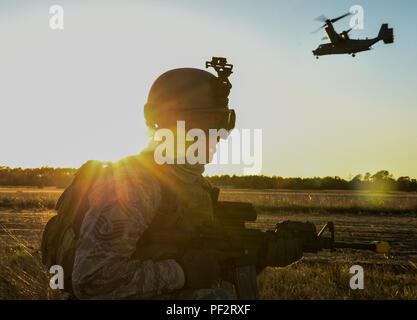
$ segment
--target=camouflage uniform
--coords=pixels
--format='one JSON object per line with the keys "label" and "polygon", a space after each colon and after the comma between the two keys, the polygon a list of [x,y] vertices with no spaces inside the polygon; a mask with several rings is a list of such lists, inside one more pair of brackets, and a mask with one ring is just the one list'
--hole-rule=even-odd
{"label": "camouflage uniform", "polygon": [[[89,196],[90,207],[85,216],[82,224],[76,252],[72,276],[73,291],[78,299],[115,299],[156,298],[160,295],[169,294],[169,298],[178,299],[227,299],[231,297],[220,289],[181,290],[185,283],[185,275],[180,265],[172,259],[154,261],[150,259],[144,261],[132,259],[138,241],[151,224],[161,201],[161,183],[151,171],[140,168],[130,168],[133,170],[120,170],[116,176],[101,178],[95,183]],[[198,216],[212,219],[212,205],[210,196],[205,190],[208,182],[200,175],[205,168],[201,165],[171,165],[169,181],[176,181],[177,194],[182,195],[180,203],[181,211],[189,213],[189,217]]]}

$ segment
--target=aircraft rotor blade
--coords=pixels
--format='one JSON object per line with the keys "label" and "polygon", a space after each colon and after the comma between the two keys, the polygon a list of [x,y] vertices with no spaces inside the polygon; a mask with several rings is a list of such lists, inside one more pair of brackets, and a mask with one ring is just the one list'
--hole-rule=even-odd
{"label": "aircraft rotor blade", "polygon": [[332,23],[333,23],[349,15],[351,15],[351,13],[349,12],[341,16],[330,20]]}
{"label": "aircraft rotor blade", "polygon": [[317,29],[310,33],[316,33],[317,32],[326,26],[326,24],[323,25]]}
{"label": "aircraft rotor blade", "polygon": [[319,16],[314,19],[315,21],[326,22],[324,21],[328,20],[328,18],[322,14],[322,15]]}

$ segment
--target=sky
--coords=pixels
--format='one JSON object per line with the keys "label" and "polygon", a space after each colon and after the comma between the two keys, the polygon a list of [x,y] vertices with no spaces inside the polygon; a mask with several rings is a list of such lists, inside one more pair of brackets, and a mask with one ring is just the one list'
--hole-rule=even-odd
{"label": "sky", "polygon": [[[388,170],[396,177],[405,176],[417,177],[417,72],[416,1],[395,1],[326,1],[248,1],[186,0],[164,1],[14,1],[0,2],[0,165],[14,167],[78,167],[89,159],[116,160],[128,155],[139,153],[149,142],[143,117],[143,106],[152,83],[162,72],[179,67],[204,68],[204,62],[214,56],[224,56],[234,67],[230,80],[233,84],[229,106],[237,112],[236,130],[262,130],[262,174],[288,177],[337,176],[348,178],[360,173]],[[310,33],[321,25],[312,19],[322,14],[332,19],[348,12],[352,5],[361,5],[364,10],[364,29],[350,31],[351,38],[376,37],[382,22],[394,28],[395,43],[386,45],[379,41],[371,51],[356,54],[355,58],[348,55],[325,56],[316,60],[311,52],[321,42],[324,32]],[[235,165],[210,164],[206,169],[207,174],[242,174],[246,164]],[[64,30],[51,30],[49,7],[60,4],[64,10]],[[349,28],[350,16],[335,23],[336,30],[340,32]]]}

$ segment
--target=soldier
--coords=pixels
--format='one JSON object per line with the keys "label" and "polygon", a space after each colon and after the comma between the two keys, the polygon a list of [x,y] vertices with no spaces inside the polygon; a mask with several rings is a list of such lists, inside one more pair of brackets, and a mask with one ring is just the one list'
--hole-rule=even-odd
{"label": "soldier", "polygon": [[[166,157],[175,161],[161,164],[155,155],[162,142],[157,137],[157,129],[170,128],[174,138],[174,146],[184,144],[186,153],[191,143],[178,136],[197,127],[209,137],[209,129],[221,129],[229,133],[235,126],[235,113],[228,106],[228,97],[231,87],[228,77],[232,72],[232,65],[226,64],[225,58],[213,58],[205,67],[212,66],[218,72],[218,77],[204,70],[189,68],[174,69],[162,74],[152,85],[144,111],[147,126],[153,135],[148,147],[139,154],[122,159],[115,163],[104,164],[98,161],[89,161],[80,168],[70,186],[64,191],[57,204],[58,215],[52,218],[45,227],[42,242],[42,262],[48,266],[56,264],[63,266],[65,274],[64,296],[68,298],[87,299],[133,299],[160,298],[183,299],[230,299],[230,295],[224,291],[212,287],[218,278],[229,280],[230,276],[221,267],[215,254],[208,249],[198,250],[156,246],[147,241],[148,236],[156,232],[169,235],[175,232],[189,233],[199,227],[212,224],[213,218],[213,203],[217,200],[218,192],[202,175],[205,163],[209,162],[216,151],[216,145],[219,139],[206,139],[204,163],[192,163],[178,150],[166,153]],[[281,245],[279,252],[283,256],[281,265],[286,265],[299,259],[301,250],[295,242],[289,242]],[[177,121],[184,121],[184,127],[177,126]]]}
{"label": "soldier", "polygon": [[[155,164],[154,151],[160,142],[152,139],[148,147],[138,155],[121,160],[112,166],[112,174],[105,175],[97,179],[89,192],[88,198],[89,208],[84,217],[81,227],[72,271],[72,291],[78,299],[112,299],[164,297],[184,299],[226,299],[231,297],[224,291],[211,287],[219,275],[219,266],[214,256],[209,252],[164,252],[164,248],[146,248],[146,235],[154,231],[174,229],[186,232],[199,225],[210,222],[213,218],[212,193],[213,188],[202,176],[204,169],[204,163],[191,164],[186,161],[182,164],[177,163],[161,165]],[[154,134],[158,128],[170,128],[175,135],[177,131],[176,124],[178,120],[185,120],[185,129],[199,128],[208,133],[208,129],[224,129],[231,130],[234,126],[234,111],[228,108],[228,96],[231,86],[229,82],[204,70],[189,68],[170,70],[162,75],[152,85],[144,111],[147,126]],[[207,143],[207,160],[211,159],[216,147]]]}

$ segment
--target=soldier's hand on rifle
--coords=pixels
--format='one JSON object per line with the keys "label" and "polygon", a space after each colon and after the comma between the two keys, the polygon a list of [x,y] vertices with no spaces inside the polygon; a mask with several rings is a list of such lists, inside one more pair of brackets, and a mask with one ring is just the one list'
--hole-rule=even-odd
{"label": "soldier's hand on rifle", "polygon": [[199,250],[191,249],[186,251],[182,258],[178,261],[184,271],[185,277],[186,287],[195,289],[204,288],[210,288],[219,276],[220,272],[220,268],[217,259],[215,255],[212,251],[206,250]]}

